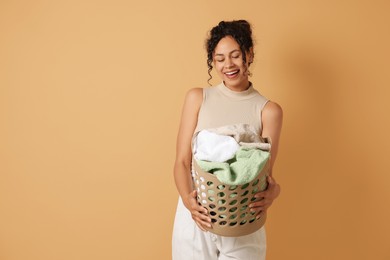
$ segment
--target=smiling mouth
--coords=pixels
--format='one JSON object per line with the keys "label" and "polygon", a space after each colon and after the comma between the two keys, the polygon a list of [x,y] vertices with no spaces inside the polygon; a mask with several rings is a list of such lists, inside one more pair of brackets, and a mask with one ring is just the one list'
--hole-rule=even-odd
{"label": "smiling mouth", "polygon": [[234,70],[236,71],[225,72],[224,74],[229,77],[233,77],[239,73],[239,70]]}

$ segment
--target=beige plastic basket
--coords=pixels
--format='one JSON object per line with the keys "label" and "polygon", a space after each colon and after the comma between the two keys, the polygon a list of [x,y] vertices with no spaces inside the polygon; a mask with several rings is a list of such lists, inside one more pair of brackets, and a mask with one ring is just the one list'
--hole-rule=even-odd
{"label": "beige plastic basket", "polygon": [[256,178],[247,184],[239,185],[229,185],[221,183],[216,176],[201,169],[194,159],[193,161],[193,174],[194,184],[198,194],[197,199],[199,204],[207,209],[212,222],[212,227],[206,229],[215,234],[223,236],[232,237],[247,235],[254,232],[262,227],[266,220],[266,213],[262,213],[257,220],[255,213],[250,211],[249,204],[256,201],[255,194],[266,189],[268,184],[267,179],[270,169],[270,159],[266,164]]}

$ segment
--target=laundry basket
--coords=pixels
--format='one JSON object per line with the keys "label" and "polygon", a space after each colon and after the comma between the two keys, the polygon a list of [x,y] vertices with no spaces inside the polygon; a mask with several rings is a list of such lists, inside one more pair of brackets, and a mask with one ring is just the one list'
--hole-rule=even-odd
{"label": "laundry basket", "polygon": [[257,192],[267,189],[267,177],[270,171],[270,160],[268,160],[264,167],[260,172],[257,177],[250,182],[242,185],[229,185],[221,183],[216,176],[210,173],[203,171],[196,162],[196,160],[193,160],[193,170],[192,174],[195,187],[198,193],[197,200],[200,205],[206,208],[211,219],[212,219],[211,228],[205,228],[210,232],[221,236],[234,237],[246,235],[254,232],[259,229],[264,225],[266,218],[266,213],[262,212],[257,220],[256,217],[256,212],[250,212],[249,204],[257,200],[254,196]]}

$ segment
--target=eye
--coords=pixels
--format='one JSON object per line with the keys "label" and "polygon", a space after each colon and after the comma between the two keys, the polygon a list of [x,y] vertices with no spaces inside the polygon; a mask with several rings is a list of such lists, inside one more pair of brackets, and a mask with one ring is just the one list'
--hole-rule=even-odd
{"label": "eye", "polygon": [[215,61],[219,62],[223,62],[225,60],[223,59],[218,59]]}

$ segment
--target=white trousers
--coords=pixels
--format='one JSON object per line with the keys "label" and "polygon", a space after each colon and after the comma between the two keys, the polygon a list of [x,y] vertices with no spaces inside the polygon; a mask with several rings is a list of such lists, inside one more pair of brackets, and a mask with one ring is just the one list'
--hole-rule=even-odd
{"label": "white trousers", "polygon": [[266,250],[266,241],[265,228],[263,227],[257,231],[248,235],[237,237],[224,237],[200,230],[192,218],[190,213],[183,203],[180,197],[179,199],[174,224],[172,242],[172,260],[226,260],[230,259],[247,260],[265,260]]}

